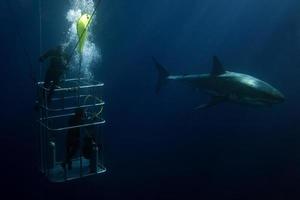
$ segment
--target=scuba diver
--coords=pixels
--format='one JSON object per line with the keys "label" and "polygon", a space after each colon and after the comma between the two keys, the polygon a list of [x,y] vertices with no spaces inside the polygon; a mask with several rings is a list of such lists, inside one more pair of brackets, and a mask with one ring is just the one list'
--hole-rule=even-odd
{"label": "scuba diver", "polygon": [[44,86],[48,91],[47,96],[47,102],[51,104],[51,98],[53,94],[54,89],[57,87],[62,75],[66,72],[67,68],[67,64],[70,57],[66,54],[62,45],[60,45],[56,47],[56,48],[48,50],[44,55],[40,56],[39,60],[40,62],[44,62],[45,60],[49,59],[49,64],[45,75]]}
{"label": "scuba diver", "polygon": [[96,141],[96,136],[97,128],[93,126],[89,127],[86,127],[86,133],[83,139],[82,149],[81,149],[83,157],[88,160],[89,160],[89,172],[91,173],[95,173],[97,170],[98,160],[97,162],[99,148]]}
{"label": "scuba diver", "polygon": [[[62,166],[64,169],[65,170],[66,169],[66,165],[68,165],[68,169],[71,170],[72,168],[72,158],[80,148],[80,127],[75,127],[77,128],[72,128],[68,130],[66,137],[65,146],[65,158],[62,164]],[[70,118],[68,124],[70,126],[78,126],[82,124],[83,122],[84,114],[84,110],[81,108],[77,108],[75,111],[75,115]]]}
{"label": "scuba diver", "polygon": [[[83,142],[81,150],[82,156],[86,159],[88,159],[90,163],[89,170],[90,173],[95,173],[97,169],[98,147],[96,143],[96,131],[95,127],[87,127],[86,129],[85,127],[86,133],[83,139]],[[77,153],[80,148],[80,136],[81,128],[79,127],[75,127],[77,128],[72,128],[68,130],[66,137],[65,144],[65,158],[61,165],[64,170],[65,171],[66,171],[66,167],[68,164],[68,170],[72,170],[72,157]],[[70,127],[82,125],[84,121],[85,113],[83,108],[77,108],[75,111],[75,115],[70,118],[68,124]]]}

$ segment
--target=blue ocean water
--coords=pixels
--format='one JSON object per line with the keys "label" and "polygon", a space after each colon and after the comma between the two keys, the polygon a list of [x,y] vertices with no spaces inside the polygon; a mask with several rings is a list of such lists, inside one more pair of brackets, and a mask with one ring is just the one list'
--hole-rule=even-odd
{"label": "blue ocean water", "polygon": [[[31,71],[23,51],[23,44],[28,49],[35,71],[38,71],[39,43],[39,22],[38,1],[10,0],[14,13],[9,10],[6,1],[0,1],[1,41],[1,112],[1,189],[3,196],[9,195],[7,199],[21,198],[32,199],[79,199],[86,198],[109,199],[261,199],[299,199],[300,195],[298,187],[300,179],[300,128],[299,124],[300,112],[299,101],[300,95],[300,2],[296,0],[158,0],[131,0],[127,1],[113,0],[103,0],[97,12],[97,23],[93,25],[94,41],[101,50],[102,59],[93,71],[95,78],[105,83],[105,116],[107,123],[104,128],[105,161],[108,172],[102,175],[65,184],[51,184],[45,181],[37,169],[35,137],[38,133],[35,127],[35,115],[33,108],[36,92],[29,75]],[[208,100],[208,96],[179,84],[170,84],[163,88],[160,95],[155,95],[155,87],[157,76],[151,56],[156,57],[172,74],[205,73],[210,72],[213,54],[218,56],[228,70],[249,74],[269,82],[284,93],[286,100],[283,104],[265,108],[256,108],[226,103],[205,110],[195,111],[194,108]],[[42,0],[43,38],[44,51],[62,41],[68,28],[66,17],[71,2],[56,0]],[[23,39],[19,40],[15,31],[20,31]]]}

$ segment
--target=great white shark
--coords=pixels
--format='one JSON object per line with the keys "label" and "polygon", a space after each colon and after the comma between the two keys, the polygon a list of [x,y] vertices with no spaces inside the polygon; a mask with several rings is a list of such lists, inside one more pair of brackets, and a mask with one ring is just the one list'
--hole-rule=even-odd
{"label": "great white shark", "polygon": [[266,106],[282,103],[285,99],[284,95],[280,91],[269,84],[259,79],[249,75],[235,72],[226,71],[224,67],[215,55],[213,58],[213,66],[211,72],[208,74],[175,75],[170,75],[168,71],[154,58],[155,65],[158,72],[158,79],[156,87],[156,93],[158,93],[163,85],[170,81],[176,81],[184,83],[191,86],[196,89],[202,90],[211,96],[211,100],[207,103],[197,107],[198,109],[203,108],[207,108],[218,104],[222,102],[231,101],[231,102],[249,105]]}

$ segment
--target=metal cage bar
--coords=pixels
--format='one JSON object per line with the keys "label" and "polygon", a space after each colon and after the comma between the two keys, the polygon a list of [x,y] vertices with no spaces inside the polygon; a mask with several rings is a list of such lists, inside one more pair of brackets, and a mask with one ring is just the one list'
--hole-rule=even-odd
{"label": "metal cage bar", "polygon": [[[63,79],[60,84],[60,87],[54,89],[53,96],[51,100],[51,105],[47,100],[47,96],[50,91],[49,89],[44,87],[44,82],[41,81],[37,83],[38,95],[38,99],[36,102],[39,106],[40,113],[37,121],[39,125],[40,151],[40,167],[42,172],[47,176],[50,181],[56,182],[60,182],[72,180],[79,178],[106,172],[103,162],[103,156],[102,139],[97,139],[102,136],[101,126],[106,123],[102,116],[102,110],[105,104],[99,93],[104,84],[98,81],[82,78],[73,78],[71,79]],[[63,146],[64,142],[61,141],[68,131],[73,129],[77,129],[81,132],[88,131],[85,129],[96,127],[96,148],[95,152],[96,156],[96,170],[91,172],[88,169],[91,164],[92,160],[88,160],[82,157],[81,149],[79,149],[79,154],[72,159],[72,162],[75,166],[73,170],[67,170],[61,167],[63,161],[56,160],[56,154],[61,160],[61,156],[59,152],[64,152],[56,146]],[[74,111],[78,108],[95,110],[99,110],[100,116],[96,115],[94,116],[89,112],[85,112],[91,116],[86,116],[87,119],[77,125],[68,125],[68,120],[75,115]],[[101,149],[99,153],[99,146],[101,146]],[[94,98],[92,100],[88,99],[92,97]]]}

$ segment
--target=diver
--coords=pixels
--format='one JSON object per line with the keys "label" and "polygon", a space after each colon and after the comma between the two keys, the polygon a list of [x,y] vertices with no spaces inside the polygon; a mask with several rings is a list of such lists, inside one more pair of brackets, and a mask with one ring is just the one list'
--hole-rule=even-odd
{"label": "diver", "polygon": [[[80,127],[75,127],[77,128],[72,128],[68,130],[66,137],[65,144],[65,158],[62,164],[63,169],[66,170],[66,165],[68,165],[68,169],[71,170],[72,168],[72,159],[80,147]],[[84,109],[80,108],[77,108],[75,111],[75,115],[70,118],[68,124],[70,127],[77,126],[81,125],[83,123],[84,113]]]}
{"label": "diver", "polygon": [[47,97],[47,102],[51,104],[51,98],[53,94],[54,89],[57,87],[61,79],[61,76],[66,72],[67,68],[67,64],[69,59],[69,55],[66,54],[62,45],[60,45],[56,47],[56,48],[48,50],[44,55],[40,56],[39,60],[40,62],[44,62],[45,60],[49,59],[49,63],[45,76],[44,84],[44,88],[48,90]]}
{"label": "diver", "polygon": [[97,144],[96,140],[96,136],[97,128],[95,126],[91,126],[91,127],[85,127],[86,133],[83,139],[82,149],[81,149],[83,157],[88,160],[89,160],[89,171],[90,173],[94,173],[97,171],[98,161],[97,162],[98,156],[99,147]]}

